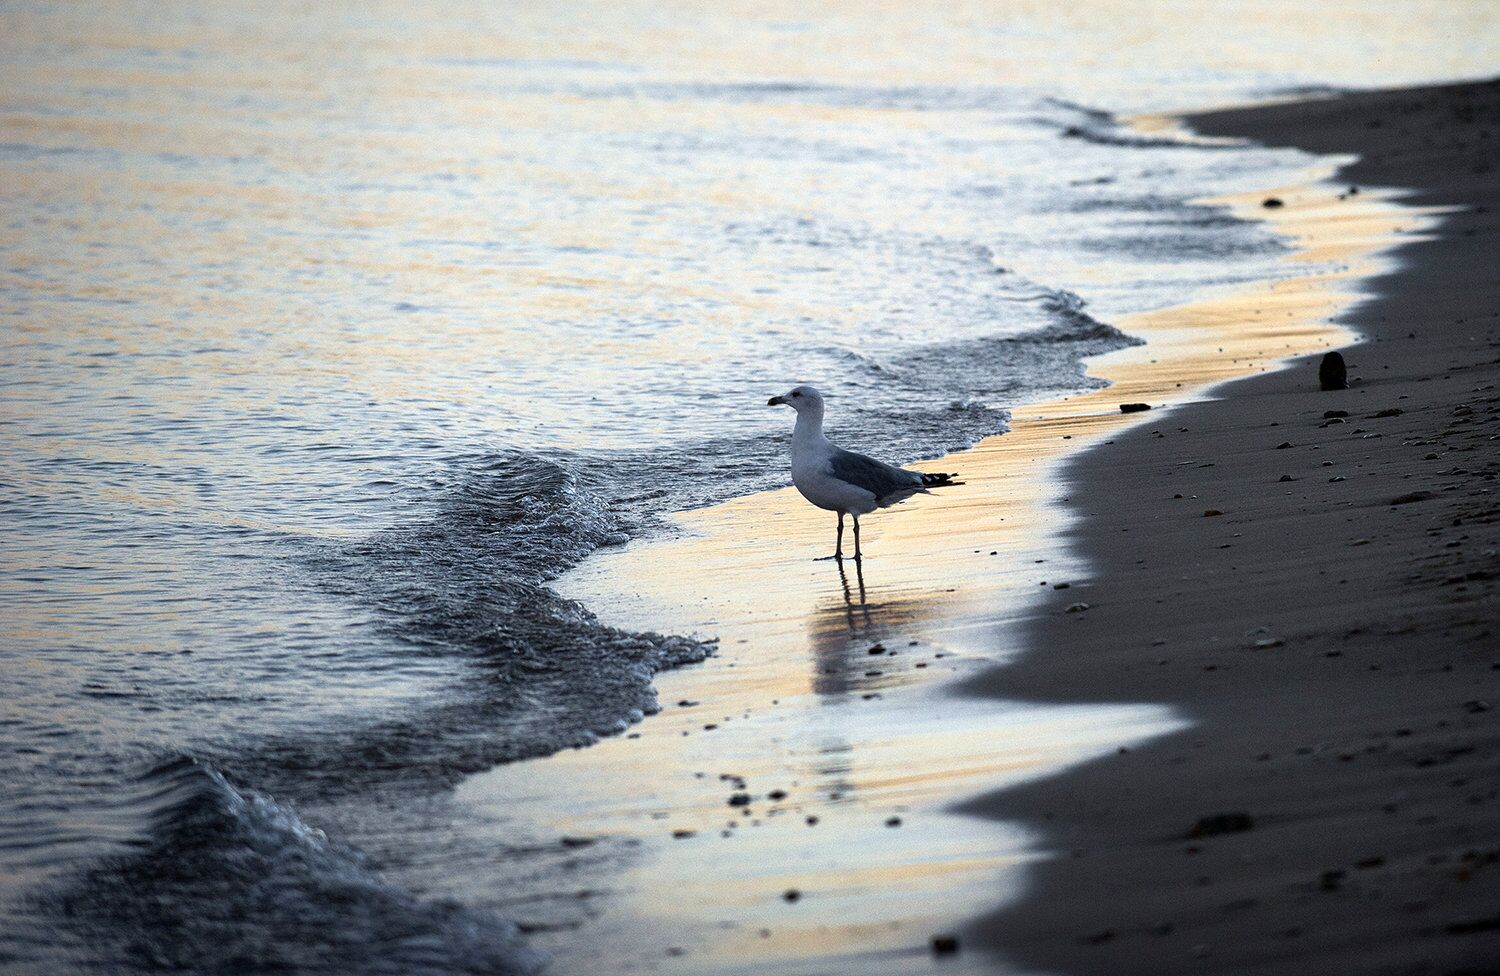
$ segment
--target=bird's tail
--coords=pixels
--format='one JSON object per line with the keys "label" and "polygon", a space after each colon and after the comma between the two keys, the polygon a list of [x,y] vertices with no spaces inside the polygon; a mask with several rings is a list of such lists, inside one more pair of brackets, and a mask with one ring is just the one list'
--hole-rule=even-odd
{"label": "bird's tail", "polygon": [[958,477],[957,473],[922,473],[922,485],[924,489],[939,487],[951,487],[966,484],[965,482],[952,480]]}

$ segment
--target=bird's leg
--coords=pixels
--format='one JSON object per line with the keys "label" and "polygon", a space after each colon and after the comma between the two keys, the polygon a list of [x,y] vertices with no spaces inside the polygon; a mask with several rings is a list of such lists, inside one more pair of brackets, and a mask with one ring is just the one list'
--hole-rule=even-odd
{"label": "bird's leg", "polygon": [[844,512],[838,512],[838,523],[836,549],[834,559],[842,560],[842,539],[844,528]]}
{"label": "bird's leg", "polygon": [[855,555],[854,557],[857,562],[862,560],[862,554],[860,546],[860,537],[859,520],[858,515],[854,515],[853,520],[855,544]]}

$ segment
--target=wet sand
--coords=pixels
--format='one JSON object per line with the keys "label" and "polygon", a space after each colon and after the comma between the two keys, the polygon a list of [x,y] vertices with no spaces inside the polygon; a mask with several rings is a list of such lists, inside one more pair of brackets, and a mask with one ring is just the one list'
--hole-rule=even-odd
{"label": "wet sand", "polygon": [[1495,492],[1500,466],[1500,246],[1497,236],[1500,83],[1349,96],[1210,114],[1188,120],[1197,132],[1360,156],[1338,176],[1348,185],[1410,188],[1409,204],[1455,208],[1428,233],[1411,237],[1396,253],[1401,265],[1370,282],[1374,298],[1339,317],[1362,338],[1345,348],[1353,388],[1319,392],[1315,356],[1296,360],[1290,369],[1220,387],[1216,399],[1179,407],[1072,459],[1063,468],[1073,525],[1067,545],[1088,561],[1089,578],[1054,596],[1025,623],[1025,656],[974,681],[973,690],[1005,700],[1168,703],[1191,724],[1179,732],[967,805],[970,811],[1040,829],[1048,856],[1029,867],[1025,897],[966,929],[1022,969],[1072,973],[1484,973],[1500,964],[1500,600],[1500,507]]}
{"label": "wet sand", "polygon": [[[1190,401],[1210,384],[1271,370],[1281,357],[1348,342],[1349,334],[1329,321],[1398,233],[1422,229],[1427,219],[1373,191],[1345,197],[1324,164],[1278,193],[1287,205],[1267,213],[1260,192],[1224,202],[1245,215],[1272,219],[1294,243],[1285,279],[1117,323],[1149,343],[1097,358],[1089,368],[1114,384],[1098,392],[1016,410],[1010,432],[919,468],[961,471],[965,487],[923,497],[865,520],[863,565],[816,560],[832,548],[834,521],[789,490],[754,495],[677,516],[682,533],[597,555],[558,584],[615,625],[717,636],[720,653],[706,664],[657,677],[664,713],[589,749],[499,768],[463,783],[453,799],[457,829],[558,847],[566,855],[552,876],[522,880],[504,906],[554,958],[552,972],[736,972],[985,973],[1009,969],[1000,953],[969,934],[956,955],[934,955],[930,943],[997,901],[1020,898],[1025,866],[1049,849],[1048,824],[997,823],[955,808],[955,801],[1044,777],[1184,727],[1174,706],[1143,696],[1083,705],[1061,693],[1044,702],[972,694],[991,667],[1026,651],[1031,619],[1092,599],[1081,554],[1064,534],[1089,518],[1058,503],[1069,490],[1057,467],[1085,444],[1113,452],[1131,429],[1149,433],[1176,416],[1165,405]],[[1122,415],[1120,403],[1152,403],[1149,413]],[[1097,615],[1085,610],[1064,615],[1076,627]],[[829,420],[836,437],[839,404],[833,399]],[[495,894],[452,890],[466,901]]]}

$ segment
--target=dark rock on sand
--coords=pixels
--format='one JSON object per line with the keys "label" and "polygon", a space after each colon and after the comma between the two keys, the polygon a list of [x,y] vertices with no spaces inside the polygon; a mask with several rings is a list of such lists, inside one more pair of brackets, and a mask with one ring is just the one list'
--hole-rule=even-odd
{"label": "dark rock on sand", "polygon": [[1319,379],[1321,389],[1325,391],[1348,389],[1347,369],[1344,359],[1338,351],[1332,351],[1324,355],[1319,367]]}
{"label": "dark rock on sand", "polygon": [[1346,418],[1350,415],[1349,411],[1341,410],[1326,410],[1323,415],[1324,419]]}
{"label": "dark rock on sand", "polygon": [[1152,408],[1149,404],[1137,402],[1135,403],[1120,404],[1120,411],[1125,414],[1148,411]]}
{"label": "dark rock on sand", "polygon": [[1189,832],[1190,837],[1195,838],[1247,831],[1253,828],[1254,824],[1253,818],[1250,814],[1240,811],[1202,816],[1194,823]]}
{"label": "dark rock on sand", "polygon": [[751,801],[750,794],[741,792],[732,794],[727,802],[731,807],[737,807],[748,806]]}
{"label": "dark rock on sand", "polygon": [[1263,207],[1270,209],[1280,208],[1284,205],[1281,199],[1274,197],[1264,199],[1263,203]]}
{"label": "dark rock on sand", "polygon": [[932,936],[930,943],[932,953],[938,956],[951,955],[958,952],[960,945],[958,936],[950,934],[940,934]]}
{"label": "dark rock on sand", "polygon": [[1431,499],[1437,497],[1435,493],[1430,491],[1414,491],[1397,496],[1389,503],[1394,506],[1413,503]]}

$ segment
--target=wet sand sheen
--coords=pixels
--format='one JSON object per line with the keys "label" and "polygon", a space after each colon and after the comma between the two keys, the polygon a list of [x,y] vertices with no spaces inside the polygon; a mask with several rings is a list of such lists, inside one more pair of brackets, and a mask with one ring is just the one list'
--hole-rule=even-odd
{"label": "wet sand sheen", "polygon": [[[1012,622],[1038,610],[1038,593],[1088,573],[1068,549],[1055,507],[1057,460],[1130,424],[1170,424],[1161,407],[1202,395],[1214,383],[1274,368],[1278,360],[1348,341],[1347,331],[1329,323],[1396,233],[1420,227],[1421,215],[1374,191],[1343,199],[1321,167],[1299,185],[1224,200],[1241,216],[1267,219],[1293,243],[1296,275],[1243,292],[1126,319],[1116,324],[1148,344],[1097,357],[1089,370],[1113,384],[1097,392],[1016,409],[1010,432],[918,468],[961,471],[967,486],[906,503],[864,521],[865,565],[813,560],[832,548],[835,521],[787,488],[677,515],[683,535],[600,554],[558,583],[612,625],[719,636],[718,658],[656,680],[664,712],[624,736],[544,760],[501,767],[462,785],[456,808],[499,829],[517,821],[619,850],[617,877],[588,879],[613,891],[595,918],[576,930],[535,935],[562,973],[595,971],[605,959],[616,971],[761,972],[857,964],[861,972],[916,973],[933,965],[928,939],[1017,894],[1015,865],[1031,856],[1027,833],[944,811],[954,802],[1181,727],[1161,706],[1038,706],[965,696],[962,680],[1017,651]],[[944,972],[993,971],[997,961],[967,947],[958,960],[940,960]],[[1121,415],[1119,403],[1152,403],[1150,414]],[[830,398],[830,428],[837,438],[839,400]],[[1280,209],[1261,208],[1271,194],[1286,202]]]}

